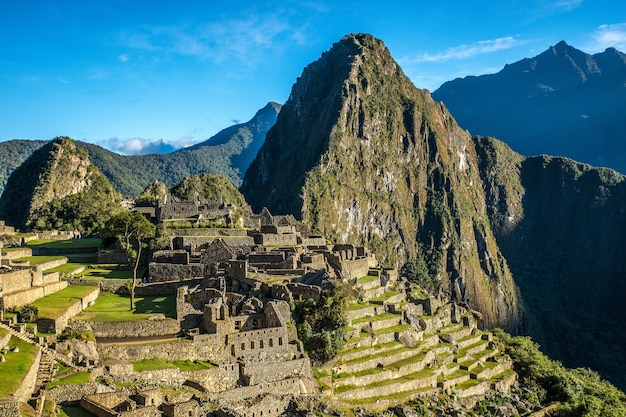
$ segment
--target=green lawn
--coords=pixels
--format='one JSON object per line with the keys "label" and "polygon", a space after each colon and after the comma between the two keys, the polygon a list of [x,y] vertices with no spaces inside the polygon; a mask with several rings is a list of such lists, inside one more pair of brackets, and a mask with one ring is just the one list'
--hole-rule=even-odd
{"label": "green lawn", "polygon": [[[128,269],[123,270],[111,269],[87,268],[76,276],[82,279],[128,279],[132,278],[132,270]],[[139,277],[143,275],[143,270],[139,270],[138,273]]]}
{"label": "green lawn", "polygon": [[75,318],[81,320],[97,322],[117,322],[143,320],[153,315],[161,313],[167,317],[176,318],[175,295],[144,297],[135,297],[135,310],[130,312],[130,296],[101,292],[94,305],[86,309]]}
{"label": "green lawn", "polygon": [[199,360],[194,361],[188,360],[168,361],[158,358],[152,358],[133,362],[133,367],[135,372],[149,371],[154,370],[179,368],[182,372],[193,371],[213,368],[217,365],[211,363]]}
{"label": "green lawn", "polygon": [[61,274],[69,274],[73,273],[81,267],[85,267],[86,265],[85,264],[75,263],[71,263],[67,263],[56,267],[55,268],[47,269],[46,272],[49,273],[57,272]]}
{"label": "green lawn", "polygon": [[0,398],[11,396],[20,385],[30,368],[35,358],[38,348],[31,344],[12,337],[9,343],[10,348],[18,347],[20,352],[9,352],[5,354],[6,362],[0,363],[0,375],[2,375],[2,383],[0,383]]}
{"label": "green lawn", "polygon": [[46,389],[50,389],[56,386],[73,384],[74,385],[82,384],[92,382],[91,374],[88,372],[79,372],[60,379],[56,381],[51,382],[46,385]]}
{"label": "green lawn", "polygon": [[62,315],[66,311],[68,307],[74,304],[79,299],[87,295],[98,287],[92,286],[70,286],[53,294],[51,294],[33,302],[32,304],[37,307],[39,312],[38,315],[39,318],[46,318],[55,319]]}
{"label": "green lawn", "polygon": [[56,239],[36,240],[30,241],[27,246],[31,247],[34,246],[58,249],[92,248],[96,249],[102,244],[102,240],[98,238],[87,238],[85,239],[76,239],[60,240]]}
{"label": "green lawn", "polygon": [[31,266],[39,265],[46,262],[58,260],[66,258],[66,256],[58,255],[37,255],[39,256],[34,256],[19,258],[15,259],[16,262],[20,262],[29,261]]}

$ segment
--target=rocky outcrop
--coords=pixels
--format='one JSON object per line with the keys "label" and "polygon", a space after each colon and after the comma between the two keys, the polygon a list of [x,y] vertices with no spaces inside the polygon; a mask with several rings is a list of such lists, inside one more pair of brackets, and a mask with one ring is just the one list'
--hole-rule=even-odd
{"label": "rocky outcrop", "polygon": [[333,241],[366,244],[386,264],[396,265],[416,260],[429,265],[429,274],[436,282],[436,287],[453,294],[456,299],[469,301],[484,314],[485,324],[516,328],[519,315],[518,299],[510,271],[496,244],[487,216],[485,196],[476,156],[476,147],[469,134],[460,128],[445,108],[433,101],[427,91],[415,88],[392,58],[382,42],[368,35],[348,35],[336,44],[317,61],[307,66],[296,83],[265,143],[246,174],[241,190],[255,211],[266,205],[272,212],[290,212]]}

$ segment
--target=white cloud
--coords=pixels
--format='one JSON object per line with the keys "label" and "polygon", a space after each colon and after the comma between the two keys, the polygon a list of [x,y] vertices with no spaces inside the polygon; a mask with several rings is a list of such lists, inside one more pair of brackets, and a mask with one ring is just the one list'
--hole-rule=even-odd
{"label": "white cloud", "polygon": [[150,139],[137,137],[124,139],[116,137],[112,137],[100,143],[100,145],[112,151],[126,155],[134,155],[157,154],[169,153],[186,146],[186,138],[182,138],[174,143],[169,143],[161,139]]}
{"label": "white cloud", "polygon": [[122,41],[125,46],[138,50],[164,54],[175,54],[219,61],[238,59],[242,65],[250,65],[257,61],[265,51],[279,49],[288,41],[301,43],[305,38],[302,32],[302,26],[291,25],[285,16],[275,14],[263,17],[251,16],[247,18],[211,22],[202,24],[189,24],[177,26],[166,26],[144,27],[122,36]]}
{"label": "white cloud", "polygon": [[128,54],[121,54],[118,56],[118,60],[123,63],[128,62],[130,58]]}
{"label": "white cloud", "polygon": [[626,23],[620,23],[618,24],[608,24],[599,26],[592,36],[592,40],[587,45],[583,45],[583,49],[592,53],[604,51],[607,47],[613,47],[623,52],[626,51]]}
{"label": "white cloud", "polygon": [[574,9],[580,6],[583,2],[583,0],[558,0],[560,1],[556,1],[552,2],[551,7],[554,9],[564,11],[569,11]]}
{"label": "white cloud", "polygon": [[407,58],[404,60],[413,63],[426,62],[445,62],[451,60],[456,60],[469,58],[478,55],[486,54],[502,50],[509,49],[518,45],[519,43],[514,37],[509,36],[490,40],[479,41],[471,44],[465,44],[448,48],[444,51],[432,54],[430,53],[424,53],[411,58]]}

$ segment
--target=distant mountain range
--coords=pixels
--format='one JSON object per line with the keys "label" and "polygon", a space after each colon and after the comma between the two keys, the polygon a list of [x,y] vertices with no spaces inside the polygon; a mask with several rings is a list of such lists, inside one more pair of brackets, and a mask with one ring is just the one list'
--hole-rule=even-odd
{"label": "distant mountain range", "polygon": [[[168,187],[172,187],[180,183],[183,178],[202,173],[210,173],[219,174],[226,177],[236,186],[240,185],[245,171],[265,139],[265,135],[275,121],[282,105],[270,102],[256,113],[252,119],[247,122],[228,127],[209,139],[196,145],[167,154],[124,156],[107,150],[97,145],[77,141],[78,146],[87,151],[90,160],[109,180],[117,191],[124,196],[134,197],[139,194],[151,183],[156,180],[163,182]],[[35,150],[48,142],[42,141],[14,140],[0,143],[0,193],[4,188],[9,175]]]}
{"label": "distant mountain range", "polygon": [[468,129],[471,134],[497,137],[524,155],[550,154],[569,157],[596,166],[606,166],[626,174],[626,55],[611,47],[601,53],[589,55],[565,43],[561,42],[533,58],[528,58],[509,65],[496,74],[466,77],[447,82],[431,94],[434,99],[443,102],[453,115],[461,127]]}

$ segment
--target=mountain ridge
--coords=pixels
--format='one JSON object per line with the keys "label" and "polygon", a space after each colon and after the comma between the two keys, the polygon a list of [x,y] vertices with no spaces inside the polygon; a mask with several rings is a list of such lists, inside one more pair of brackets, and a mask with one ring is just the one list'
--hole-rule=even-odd
{"label": "mountain ridge", "polygon": [[613,48],[608,48],[603,52],[592,55],[587,54],[561,41],[533,58],[526,58],[505,66],[499,73],[461,78],[446,82],[431,94],[435,100],[444,102],[459,124],[475,135],[492,136],[503,140],[516,150],[526,156],[544,154],[564,156],[596,166],[606,166],[626,173],[626,144],[621,138],[626,125],[620,109],[626,108],[626,55]]}

